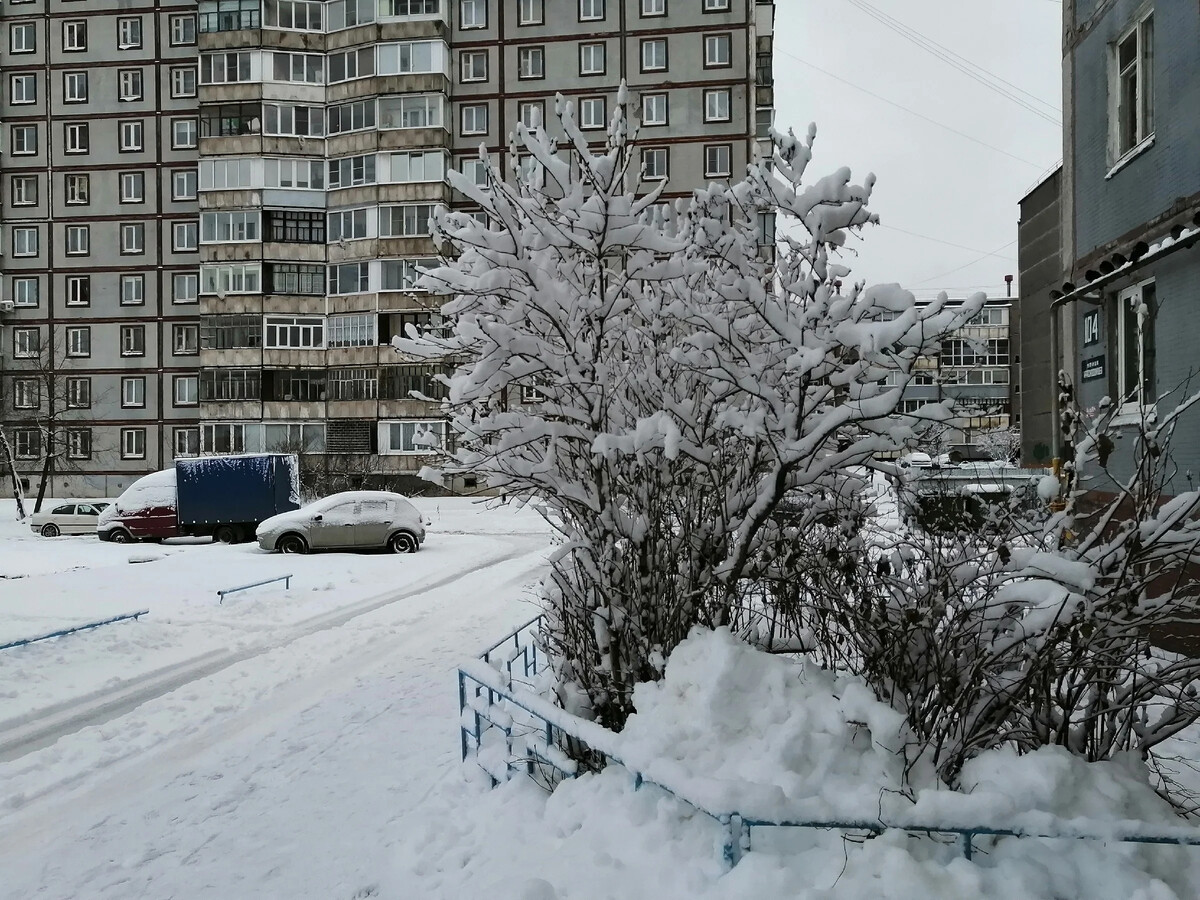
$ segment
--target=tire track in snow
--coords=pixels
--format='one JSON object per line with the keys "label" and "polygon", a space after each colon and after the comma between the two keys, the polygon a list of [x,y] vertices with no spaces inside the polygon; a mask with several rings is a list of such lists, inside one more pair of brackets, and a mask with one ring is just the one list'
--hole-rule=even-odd
{"label": "tire track in snow", "polygon": [[471,568],[457,571],[451,575],[421,582],[418,586],[382,593],[339,609],[303,620],[273,638],[236,651],[215,651],[159,670],[120,687],[24,715],[0,727],[0,762],[10,762],[52,744],[62,737],[91,726],[100,725],[130,712],[145,703],[242,662],[288,645],[316,633],[333,629],[394,603],[440,589],[485,570],[506,563],[530,552],[530,536],[515,534],[501,536],[512,544],[506,552],[492,555]]}

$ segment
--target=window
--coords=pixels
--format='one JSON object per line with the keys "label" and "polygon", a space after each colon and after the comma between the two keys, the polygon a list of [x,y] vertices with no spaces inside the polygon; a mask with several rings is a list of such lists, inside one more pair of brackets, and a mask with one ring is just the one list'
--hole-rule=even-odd
{"label": "window", "polygon": [[13,339],[13,358],[37,358],[40,353],[40,333],[37,327],[17,327],[12,329]]}
{"label": "window", "polygon": [[253,76],[252,69],[253,52],[249,51],[224,51],[202,54],[200,58],[200,84],[207,85],[250,82]]}
{"label": "window", "polygon": [[334,242],[364,239],[370,236],[368,232],[368,210],[364,208],[353,209],[330,212],[327,217],[327,241]]}
{"label": "window", "polygon": [[143,172],[124,172],[120,174],[120,184],[119,203],[143,203],[145,198],[145,177]]}
{"label": "window", "polygon": [[12,278],[12,298],[16,307],[35,308],[39,306],[40,298],[39,299],[40,283],[37,277],[20,276]]}
{"label": "window", "polygon": [[65,103],[83,103],[88,101],[88,73],[84,71],[70,71],[63,73],[63,94]]}
{"label": "window", "polygon": [[141,69],[121,69],[118,74],[118,101],[136,101],[143,99],[143,74]]}
{"label": "window", "polygon": [[194,375],[173,376],[173,392],[174,396],[173,405],[177,407],[198,405],[198,376]]}
{"label": "window", "polygon": [[774,110],[770,107],[761,107],[756,109],[756,137],[760,139],[769,139],[774,122]]}
{"label": "window", "polygon": [[199,225],[197,221],[174,222],[172,228],[172,250],[177,253],[188,252],[196,252],[198,248]]}
{"label": "window", "polygon": [[91,429],[86,428],[73,427],[66,429],[66,446],[67,458],[73,460],[85,460],[91,458],[92,450],[92,436]]}
{"label": "window", "polygon": [[200,451],[200,429],[196,427],[175,427],[173,431],[174,458],[199,456]]}
{"label": "window", "polygon": [[[324,164],[319,160],[300,158],[267,158],[264,162],[264,179],[265,187],[291,189],[320,190],[324,187]],[[245,186],[251,186],[249,178],[243,178],[242,168],[249,169],[251,165],[249,160],[230,161],[239,164],[239,171],[234,177],[245,182]],[[375,159],[371,156],[372,165]]]}
{"label": "window", "polygon": [[36,459],[40,457],[41,449],[41,431],[35,428],[20,428],[12,430],[14,455],[19,459]]}
{"label": "window", "polygon": [[597,98],[581,98],[579,102],[580,114],[580,128],[585,129],[598,129],[603,128],[607,125],[606,114],[606,100],[602,97]]}
{"label": "window", "polygon": [[729,33],[704,36],[704,62],[705,68],[728,67],[732,65],[732,38]]}
{"label": "window", "polygon": [[333,84],[355,79],[368,77],[375,73],[375,51],[373,46],[331,54],[328,57],[328,83]]}
{"label": "window", "polygon": [[644,148],[642,152],[643,160],[644,177],[649,180],[662,180],[667,178],[669,173],[669,148]]}
{"label": "window", "polygon": [[605,19],[605,0],[578,0],[578,13],[580,21],[596,21]]}
{"label": "window", "polygon": [[340,295],[369,291],[369,265],[363,262],[330,266],[328,272],[328,293]]}
{"label": "window", "polygon": [[90,176],[85,173],[69,173],[64,176],[65,203],[69,205],[88,205],[90,196]]}
{"label": "window", "polygon": [[245,450],[244,432],[244,425],[238,424],[211,424],[200,427],[200,451],[207,453],[239,453]]}
{"label": "window", "polygon": [[128,376],[121,379],[121,407],[126,408],[144,408],[146,404],[146,380],[144,376]]}
{"label": "window", "polygon": [[12,253],[14,257],[37,257],[40,250],[40,232],[38,226],[20,226],[12,228],[12,242],[13,248]]}
{"label": "window", "polygon": [[199,4],[199,32],[206,33],[260,28],[260,0],[202,0]]}
{"label": "window", "polygon": [[[173,354],[177,356],[197,355],[199,351],[199,326],[192,324],[172,324],[172,342]],[[258,317],[253,317],[256,321]]]}
{"label": "window", "polygon": [[144,459],[146,455],[146,428],[121,428],[121,459]]}
{"label": "window", "polygon": [[38,202],[38,175],[12,175],[10,179],[10,196],[9,201],[12,206],[35,206]]}
{"label": "window", "polygon": [[263,426],[263,434],[264,448],[269,451],[312,452],[323,452],[325,448],[325,424],[294,423],[268,423]]}
{"label": "window", "polygon": [[[216,349],[220,350],[254,348],[262,348],[262,317],[257,315],[243,314],[210,316],[205,317],[200,332],[200,346],[204,349]],[[179,327],[196,327],[194,326],[175,326]],[[180,347],[177,339],[176,348]]]}
{"label": "window", "polygon": [[197,94],[197,75],[196,68],[192,66],[172,67],[170,71],[171,79],[171,97],[176,99],[185,98],[194,98]]}
{"label": "window", "polygon": [[486,134],[488,130],[488,104],[472,104],[461,107],[461,134],[465,136]]}
{"label": "window", "polygon": [[320,317],[291,317],[267,316],[264,321],[265,347],[269,349],[324,349],[324,319]]}
{"label": "window", "polygon": [[443,420],[411,420],[413,421],[380,422],[380,453],[397,454],[432,453],[445,446],[447,422]]}
{"label": "window", "polygon": [[545,109],[544,101],[539,100],[537,101],[525,101],[520,103],[518,109],[520,122],[527,128],[532,129],[540,126],[544,123]]}
{"label": "window", "polygon": [[358,314],[356,315],[342,315],[329,317],[327,347],[335,347],[373,346],[378,344],[375,314]]}
{"label": "window", "polygon": [[89,326],[70,326],[65,329],[65,334],[67,341],[67,357],[82,358],[91,356],[91,330]]}
{"label": "window", "polygon": [[35,104],[37,100],[37,75],[31,74],[15,74],[10,76],[10,104],[17,105]]}
{"label": "window", "polygon": [[459,28],[462,30],[487,28],[487,0],[459,0]]}
{"label": "window", "polygon": [[941,342],[940,361],[943,368],[952,367],[964,367],[1009,365],[1010,361],[1009,341],[1005,339],[996,339],[973,341],[956,339]]}
{"label": "window", "polygon": [[145,274],[122,274],[120,278],[120,305],[126,306],[145,305]]}
{"label": "window", "polygon": [[81,52],[87,50],[87,22],[83,20],[70,20],[63,23],[62,30],[62,47],[64,51],[73,52]]}
{"label": "window", "polygon": [[40,382],[35,378],[16,378],[13,382],[13,409],[38,409],[41,401]]}
{"label": "window", "polygon": [[727,122],[731,119],[730,89],[714,89],[705,91],[704,96],[704,122]]}
{"label": "window", "polygon": [[119,148],[121,152],[136,152],[143,150],[144,138],[144,125],[142,120],[126,120],[119,123]]}
{"label": "window", "polygon": [[172,119],[172,149],[189,149],[197,146],[197,120],[193,118],[183,118],[181,119]]}
{"label": "window", "polygon": [[66,400],[68,408],[89,408],[91,404],[91,379],[87,377],[69,377],[66,381]]}
{"label": "window", "polygon": [[38,150],[37,129],[36,125],[12,125],[10,132],[10,139],[11,154],[16,156],[23,155],[35,155]]}
{"label": "window", "polygon": [[71,154],[84,154],[88,152],[90,147],[90,133],[88,123],[65,123],[64,128],[64,152]]}
{"label": "window", "polygon": [[31,53],[36,52],[36,26],[34,22],[21,22],[10,24],[10,52],[14,54]]}
{"label": "window", "polygon": [[518,15],[518,26],[541,25],[544,21],[544,0],[519,0]]}
{"label": "window", "polygon": [[269,210],[264,213],[267,219],[264,240],[288,243],[326,243],[325,229],[326,219],[324,212],[304,210]]}
{"label": "window", "polygon": [[1116,299],[1115,322],[1116,393],[1122,405],[1122,412],[1140,414],[1142,408],[1152,406],[1156,401],[1155,345],[1156,287],[1154,282],[1147,282],[1121,291]]}
{"label": "window", "polygon": [[[260,220],[260,213],[255,210],[215,211],[202,213],[201,222],[200,241],[204,243],[233,242],[256,242],[261,239]],[[271,240],[278,239],[272,235]]]}
{"label": "window", "polygon": [[642,126],[664,126],[668,124],[668,95],[664,93],[644,94],[642,98]]}
{"label": "window", "polygon": [[728,177],[731,173],[732,163],[731,165],[732,149],[731,144],[718,144],[704,146],[705,172],[705,177]]}
{"label": "window", "polygon": [[172,274],[172,304],[194,304],[198,302],[199,272],[183,272]]}
{"label": "window", "polygon": [[133,49],[142,47],[142,21],[139,17],[123,18],[118,18],[118,49]]}
{"label": "window", "polygon": [[641,68],[643,72],[666,70],[668,66],[667,43],[666,39],[647,39],[641,41]]}
{"label": "window", "polygon": [[187,46],[196,44],[196,17],[192,15],[171,15],[169,21],[170,36],[169,41],[171,46]]}
{"label": "window", "polygon": [[68,225],[65,230],[66,246],[66,256],[87,256],[90,252],[90,227],[86,225]]}
{"label": "window", "polygon": [[382,0],[381,15],[394,17],[417,16],[436,16],[439,12],[441,0]]}
{"label": "window", "polygon": [[606,43],[600,42],[598,43],[584,43],[580,45],[580,75],[604,75],[606,70]]}
{"label": "window", "polygon": [[432,41],[413,41],[409,42],[379,44],[377,50],[378,74],[383,75],[412,74],[440,74],[444,65],[442,58],[444,43]]}
{"label": "window", "polygon": [[478,51],[461,51],[460,56],[460,81],[464,83],[486,81],[488,77],[488,51],[480,50]]}
{"label": "window", "polygon": [[657,17],[666,15],[666,0],[641,0],[641,17]]}
{"label": "window", "polygon": [[276,371],[268,370],[263,372],[262,381],[262,399],[272,401],[295,402],[318,402],[326,399],[326,372],[322,370],[294,370]]}
{"label": "window", "polygon": [[[330,107],[327,114],[328,118],[327,130],[330,135],[372,129],[376,126],[376,100],[362,100]],[[319,134],[324,123],[322,109],[313,107],[310,117],[305,121],[304,110],[297,109],[294,114],[296,133],[303,128],[311,129],[310,133]],[[285,111],[280,109],[280,134],[289,133],[285,131],[284,118]],[[268,107],[268,124],[271,124],[272,107]]]}
{"label": "window", "polygon": [[126,255],[139,255],[145,252],[145,228],[144,223],[120,223],[120,253]]}
{"label": "window", "polygon": [[382,206],[379,210],[379,237],[400,237],[431,236],[433,228],[434,204],[404,204],[393,206]]}
{"label": "window", "polygon": [[443,99],[441,95],[425,95],[397,96],[381,98],[379,108],[379,128],[386,129],[440,127],[443,122],[442,107]]}
{"label": "window", "polygon": [[328,187],[332,189],[371,184],[376,183],[376,158],[374,154],[368,154],[328,161]]}
{"label": "window", "polygon": [[1110,120],[1114,125],[1112,137],[1113,152],[1111,162],[1115,163],[1134,150],[1154,133],[1153,98],[1153,16],[1148,16],[1136,24],[1127,34],[1116,43],[1114,51],[1114,82],[1112,93]]}
{"label": "window", "polygon": [[145,356],[145,325],[123,325],[120,329],[121,353],[122,357]]}
{"label": "window", "polygon": [[441,265],[437,259],[429,258],[413,258],[409,259],[382,260],[381,284],[380,289],[384,291],[399,290],[412,291],[425,288],[418,288],[418,282],[423,276],[425,270],[436,269]]}
{"label": "window", "polygon": [[90,275],[72,275],[67,277],[65,282],[67,306],[90,306]]}
{"label": "window", "polygon": [[177,170],[172,172],[172,200],[176,201],[195,200],[197,196],[198,184],[197,170],[193,169]]}
{"label": "window", "polygon": [[703,0],[703,11],[707,13],[712,12],[722,12],[730,10],[730,0]]}
{"label": "window", "polygon": [[272,80],[282,82],[316,84],[325,83],[324,70],[325,57],[321,54],[275,51],[271,55],[272,66],[270,76]]}
{"label": "window", "polygon": [[328,374],[327,387],[329,400],[377,400],[378,390],[378,371],[373,368],[345,368],[343,369],[329,369]]}
{"label": "window", "polygon": [[544,47],[538,47],[523,47],[518,49],[518,78],[522,80],[531,80],[545,78]]}
{"label": "window", "polygon": [[322,295],[325,291],[326,271],[324,265],[314,264],[272,263],[269,268],[268,277],[269,292],[276,294],[305,295]]}

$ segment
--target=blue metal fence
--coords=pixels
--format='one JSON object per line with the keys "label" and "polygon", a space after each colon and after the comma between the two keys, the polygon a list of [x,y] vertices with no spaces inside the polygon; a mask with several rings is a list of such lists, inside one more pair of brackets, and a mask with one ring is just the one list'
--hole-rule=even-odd
{"label": "blue metal fence", "polygon": [[[1148,831],[1131,822],[1127,828],[1117,824],[1110,830],[1092,831],[1061,822],[1059,828],[1002,827],[984,824],[968,825],[914,821],[804,819],[772,821],[742,815],[736,811],[714,812],[689,799],[683,792],[650,778],[621,759],[619,735],[565,711],[551,699],[539,678],[547,669],[546,653],[535,642],[543,621],[539,616],[486,650],[479,659],[464,663],[458,670],[461,756],[464,762],[472,758],[490,778],[493,786],[523,773],[547,789],[609,762],[629,771],[635,790],[650,786],[664,792],[718,823],[723,834],[722,857],[730,868],[752,849],[753,829],[817,829],[877,835],[894,830],[914,834],[954,836],[965,859],[973,859],[976,838],[989,837],[1092,840],[1128,843],[1200,846],[1200,830],[1185,826]],[[598,766],[580,766],[579,758],[595,760]]]}
{"label": "blue metal fence", "polygon": [[136,620],[140,617],[149,613],[148,608],[136,612],[120,615],[103,620],[69,628],[59,630],[32,638],[22,639],[0,645],[0,651],[65,636],[77,632],[96,628],[109,624],[126,620]]}
{"label": "blue metal fence", "polygon": [[290,588],[290,580],[293,576],[291,573],[284,575],[252,583],[227,589],[219,590],[216,592],[219,598],[219,603],[223,603],[224,596],[252,588],[281,581],[285,581],[285,590]]}

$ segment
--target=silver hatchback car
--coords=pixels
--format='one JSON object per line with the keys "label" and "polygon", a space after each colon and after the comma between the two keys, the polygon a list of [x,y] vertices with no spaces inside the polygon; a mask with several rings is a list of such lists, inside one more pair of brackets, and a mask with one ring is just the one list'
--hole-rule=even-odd
{"label": "silver hatchback car", "polygon": [[256,534],[261,549],[286,553],[304,553],[314,550],[386,549],[398,553],[416,553],[425,539],[424,523],[420,514],[404,496],[395,493],[378,491],[352,491],[335,494],[294,510],[271,517],[258,526]]}

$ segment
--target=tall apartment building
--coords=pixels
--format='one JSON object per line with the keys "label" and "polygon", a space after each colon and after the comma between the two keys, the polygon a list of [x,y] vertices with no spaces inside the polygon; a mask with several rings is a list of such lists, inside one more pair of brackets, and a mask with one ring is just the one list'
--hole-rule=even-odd
{"label": "tall apartment building", "polygon": [[[136,473],[167,465],[174,454],[303,451],[308,470],[341,473],[360,485],[404,487],[424,460],[414,435],[431,430],[450,440],[445,422],[411,392],[437,398],[436,367],[402,358],[389,343],[409,325],[434,327],[443,298],[417,290],[418,270],[435,259],[429,221],[437,204],[464,205],[445,180],[449,168],[480,176],[479,146],[511,175],[508,138],[518,122],[543,121],[554,132],[553,97],[560,92],[576,103],[578,121],[602,143],[621,80],[626,80],[641,127],[641,156],[649,179],[667,178],[670,197],[742,172],[772,121],[772,3],[749,0],[209,0],[177,10],[119,0],[120,8],[87,15],[94,41],[78,51],[60,48],[78,0],[7,2],[5,127],[16,127],[27,108],[12,103],[27,20],[35,35],[30,66],[39,128],[55,137],[25,157],[4,153],[4,232],[13,247],[35,218],[43,232],[38,254],[7,261],[4,295],[15,307],[3,314],[5,416],[15,415],[17,371],[32,362],[18,330],[36,327],[70,351],[74,338],[55,336],[66,318],[92,330],[93,380],[108,379],[113,392],[93,390],[91,410],[71,428],[92,428],[91,458],[76,461],[90,474],[60,487],[71,493],[115,493]],[[31,209],[13,205],[12,177],[37,166],[42,181],[69,178],[75,161],[94,173],[93,205],[81,210],[46,192]],[[139,203],[145,256],[132,260],[120,252],[134,218],[111,215],[134,161],[141,166],[147,190]],[[72,58],[111,76],[88,106],[73,106],[63,93]],[[95,271],[88,307],[71,306],[64,271],[85,259],[111,265]],[[142,156],[126,156],[121,141],[139,103],[146,107]],[[85,159],[56,149],[76,123],[94,131]],[[48,285],[35,304],[17,301],[16,265]],[[145,100],[119,100],[134,60],[141,62]],[[76,259],[76,223],[92,213],[92,256]],[[18,455],[34,474],[40,450],[16,428]],[[137,21],[143,38],[133,57],[124,45],[126,22]],[[126,281],[138,274],[145,285],[140,306],[126,300]],[[53,364],[74,376],[84,360],[52,357]],[[141,406],[122,405],[136,395],[135,379],[145,378]],[[136,429],[146,429],[140,457],[136,443]]]}

